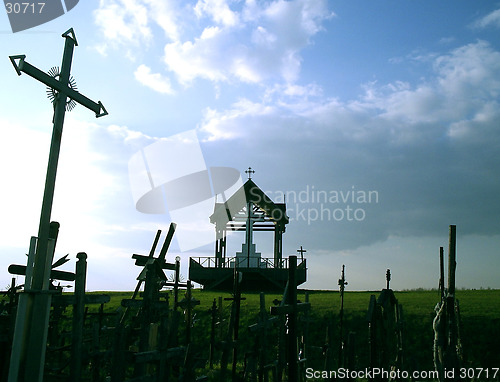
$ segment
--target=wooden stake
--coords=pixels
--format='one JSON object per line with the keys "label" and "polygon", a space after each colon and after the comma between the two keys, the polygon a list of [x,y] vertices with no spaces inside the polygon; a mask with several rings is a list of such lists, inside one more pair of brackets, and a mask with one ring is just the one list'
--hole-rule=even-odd
{"label": "wooden stake", "polygon": [[85,301],[86,275],[87,271],[87,255],[83,251],[77,254],[78,261],[76,265],[75,292],[75,303],[73,306],[73,331],[72,338],[71,359],[70,378],[72,382],[77,382],[81,380],[82,364],[83,336]]}

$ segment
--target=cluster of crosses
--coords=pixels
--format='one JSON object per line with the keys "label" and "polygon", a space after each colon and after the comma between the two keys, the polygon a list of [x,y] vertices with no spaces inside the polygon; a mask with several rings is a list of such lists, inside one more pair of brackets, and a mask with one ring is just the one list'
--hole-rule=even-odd
{"label": "cluster of crosses", "polygon": [[[50,221],[65,112],[78,103],[93,111],[96,117],[106,116],[107,112],[101,102],[95,102],[78,92],[70,73],[74,47],[78,45],[74,31],[70,29],[62,35],[65,40],[61,71],[54,69],[47,74],[28,63],[25,55],[9,56],[18,75],[24,73],[45,84],[54,107],[53,129],[38,234],[31,239],[27,265],[10,265],[10,273],[26,276],[23,292],[18,294],[14,282],[8,293],[12,296],[10,304],[18,297],[8,381],[39,382],[43,381],[50,311],[54,307],[53,315],[57,315],[58,307],[73,305],[73,324],[71,354],[71,381],[81,380],[83,329],[86,304],[101,304],[101,317],[103,304],[109,301],[108,295],[85,295],[87,255],[83,252],[78,253],[75,273],[55,269],[68,261],[67,256],[52,262],[60,224]],[[192,282],[180,283],[180,258],[173,263],[166,262],[166,255],[177,226],[172,222],[158,257],[154,255],[162,231],[158,231],[148,256],[134,254],[135,265],[142,267],[132,298],[122,300],[123,313],[117,325],[112,363],[111,382],[125,381],[126,344],[130,328],[128,313],[133,309],[140,310],[138,350],[134,352],[134,381],[150,380],[151,364],[155,364],[156,380],[164,380],[175,373],[181,381],[206,381],[207,377],[194,377],[195,351],[190,351],[192,320],[192,309],[200,303],[191,294]],[[297,382],[303,379],[307,352],[306,341],[298,341],[299,313],[303,324],[308,321],[309,301],[301,302],[297,300],[297,255],[288,258],[288,279],[282,299],[266,313],[264,293],[260,294],[260,309],[258,322],[249,327],[250,332],[256,333],[260,353],[249,357],[243,378],[249,380],[268,381],[270,371],[274,381],[281,381],[285,373],[288,381]],[[367,318],[370,336],[370,368],[382,367],[391,363],[397,367],[403,364],[402,309],[389,286],[391,275],[387,269],[386,287],[378,298],[371,297]],[[458,333],[459,309],[455,294],[455,226],[450,226],[450,247],[448,289],[444,289],[443,252],[441,247],[441,276],[440,285],[442,301],[436,308],[434,358],[436,368],[440,373],[440,380],[444,379],[444,370],[461,364],[461,345]],[[225,381],[231,352],[232,356],[232,381],[238,380],[237,369],[240,304],[245,298],[240,295],[241,272],[234,266],[232,297],[225,299],[231,302],[231,315],[222,353],[220,375]],[[341,302],[340,311],[338,366],[349,366],[352,359],[353,337],[345,341],[343,315],[346,280],[343,266],[339,284]],[[276,323],[280,323],[279,352],[277,361],[269,363],[266,353],[268,330]],[[186,319],[185,347],[179,346],[177,338],[180,309],[184,310]],[[215,350],[215,327],[218,309],[215,300],[212,307],[212,332],[210,344],[210,368]],[[62,287],[53,285],[52,280],[75,281],[74,295],[61,295]],[[174,301],[170,310],[168,296],[159,293],[164,286],[173,288]],[[329,364],[331,345],[327,342],[324,347],[325,365]],[[165,269],[176,272],[172,282],[165,276]],[[185,299],[179,301],[179,288],[186,289]],[[301,261],[306,250],[301,247],[298,251]],[[249,167],[247,171],[249,181],[254,171]],[[168,362],[181,356],[182,362]],[[143,284],[142,299],[137,299]],[[249,207],[248,220],[253,218]],[[250,250],[248,250],[248,264],[250,264]],[[308,334],[303,329],[303,338]]]}

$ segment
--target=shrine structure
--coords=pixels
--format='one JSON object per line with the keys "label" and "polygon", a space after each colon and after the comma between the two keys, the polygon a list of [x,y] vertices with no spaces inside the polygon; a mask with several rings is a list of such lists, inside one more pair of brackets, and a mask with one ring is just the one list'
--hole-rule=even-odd
{"label": "shrine structure", "polygon": [[[289,222],[285,203],[274,203],[254,182],[251,177],[254,172],[250,167],[246,172],[249,179],[227,201],[215,204],[214,212],[210,217],[210,222],[216,226],[215,257],[190,257],[189,279],[202,285],[204,289],[213,290],[231,291],[233,287],[233,278],[235,267],[241,276],[240,287],[242,291],[282,291],[288,279],[289,258],[283,258],[283,236],[286,226]],[[273,257],[264,257],[257,250],[254,240],[254,232],[265,231],[274,233]],[[228,232],[240,231],[245,232],[245,238],[240,251],[235,252],[232,256],[227,256],[227,246]],[[306,259],[301,259],[297,265],[297,285],[303,284],[306,280]]]}

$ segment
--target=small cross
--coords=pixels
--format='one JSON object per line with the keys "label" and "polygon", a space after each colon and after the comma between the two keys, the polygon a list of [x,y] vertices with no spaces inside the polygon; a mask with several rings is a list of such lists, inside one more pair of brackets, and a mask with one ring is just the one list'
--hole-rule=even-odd
{"label": "small cross", "polygon": [[303,254],[306,252],[308,252],[304,249],[303,248],[301,245],[300,249],[297,250],[297,252],[299,252],[301,256],[302,261],[303,259]]}
{"label": "small cross", "polygon": [[386,274],[386,289],[390,289],[389,286],[391,279],[391,274],[390,269],[387,269]]}
{"label": "small cross", "polygon": [[348,283],[349,282],[345,281],[345,265],[343,265],[342,268],[341,278],[338,280],[338,284],[340,288],[340,292],[343,293],[344,290],[346,285],[348,285]]}
{"label": "small cross", "polygon": [[252,174],[256,173],[255,172],[250,166],[248,169],[249,170],[247,170],[244,172],[248,174],[248,179],[251,179]]}

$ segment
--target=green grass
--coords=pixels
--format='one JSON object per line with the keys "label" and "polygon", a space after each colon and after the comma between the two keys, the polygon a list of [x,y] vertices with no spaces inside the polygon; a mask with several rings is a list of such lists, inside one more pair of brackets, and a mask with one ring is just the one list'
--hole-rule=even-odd
{"label": "green grass", "polygon": [[[455,294],[460,303],[461,317],[461,335],[467,361],[472,367],[500,367],[500,353],[497,346],[500,341],[500,290],[460,290]],[[433,369],[432,357],[434,308],[440,298],[437,291],[402,291],[395,293],[399,303],[403,305],[404,315],[405,356],[407,362],[417,369]],[[340,300],[338,291],[309,291],[309,299],[311,306],[310,317],[312,321],[308,328],[310,344],[320,347],[325,343],[326,327],[331,325],[334,344],[339,342],[338,332]],[[357,362],[360,366],[368,364],[368,326],[366,320],[366,314],[371,294],[379,295],[380,291],[368,292],[346,292],[344,299],[344,323],[345,333],[352,331],[356,333]],[[230,297],[229,293],[194,290],[192,295],[202,302],[193,310],[196,314],[193,336],[203,349],[208,349],[208,341],[210,330],[210,315],[208,311],[212,305],[213,300],[222,297]],[[259,303],[259,293],[247,293],[242,295],[245,299],[241,304],[240,340],[242,349],[250,349],[254,339],[248,332],[247,327],[258,321]],[[112,311],[118,308],[122,299],[131,297],[131,293],[111,292],[111,301],[106,306],[106,311]],[[220,332],[225,334],[231,301],[223,301],[223,310],[224,320]],[[268,294],[266,298],[266,311],[268,312],[273,300],[282,298],[280,294]],[[299,291],[298,299],[305,301],[304,291]],[[277,333],[271,332],[270,337]],[[314,356],[320,357],[321,353]]]}
{"label": "green grass", "polygon": [[[461,317],[461,336],[468,367],[500,367],[500,352],[498,348],[500,341],[500,290],[460,290],[455,294],[460,303]],[[438,291],[396,291],[395,295],[404,310],[404,327],[405,367],[416,370],[433,370],[432,354],[433,336],[432,322],[435,315],[434,308],[440,299]],[[321,369],[323,365],[323,357],[320,349],[325,343],[327,329],[330,325],[333,348],[335,356],[339,340],[339,316],[340,300],[338,291],[309,291],[310,309],[308,331],[309,343],[312,347],[308,356],[308,365]],[[356,368],[366,367],[368,363],[368,328],[366,317],[370,295],[379,295],[381,291],[367,292],[356,292],[346,291],[344,299],[344,333],[356,332]],[[214,299],[230,297],[229,293],[212,292],[193,289],[193,296],[199,300],[201,304],[194,308],[195,320],[192,336],[192,341],[202,358],[208,358],[211,318],[209,311]],[[248,330],[248,326],[257,322],[259,310],[259,293],[244,293],[241,308],[239,354],[242,362],[245,353],[251,349],[255,341],[255,335]],[[105,305],[104,313],[122,312],[121,301],[131,297],[132,292],[93,292],[109,294],[112,300]],[[218,342],[222,339],[226,334],[231,307],[231,301],[222,301],[222,319],[217,327]],[[281,294],[270,294],[265,296],[267,313],[274,299],[281,299]],[[278,335],[277,329],[268,332],[268,341],[272,346],[276,346]],[[181,323],[179,330],[179,344],[184,345],[185,324]],[[118,315],[106,317],[105,325],[115,326]],[[89,313],[98,312],[99,305],[94,305],[89,308]],[[299,291],[298,300],[305,301],[304,291]],[[217,375],[217,364],[214,371],[204,370],[208,374]],[[215,358],[217,363],[221,353],[219,348]],[[275,349],[270,349],[270,355],[275,354]],[[65,314],[72,312],[70,306]],[[211,380],[219,380],[215,377]]]}

